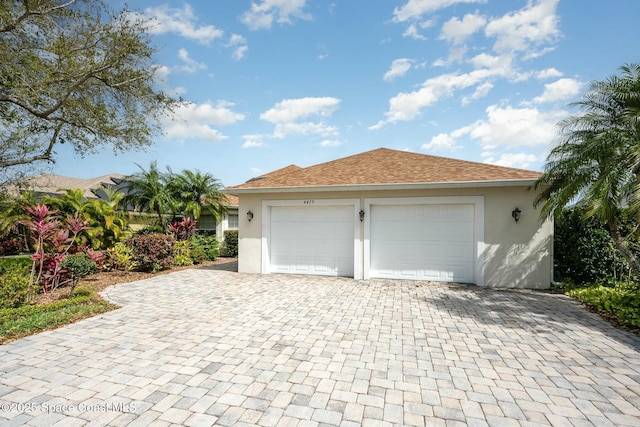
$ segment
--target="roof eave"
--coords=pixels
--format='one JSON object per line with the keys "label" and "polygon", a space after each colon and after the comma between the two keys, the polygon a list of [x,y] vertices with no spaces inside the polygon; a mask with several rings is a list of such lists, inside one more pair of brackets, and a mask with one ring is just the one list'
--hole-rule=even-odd
{"label": "roof eave", "polygon": [[356,191],[393,190],[410,190],[433,189],[468,188],[505,187],[530,186],[536,182],[535,178],[528,179],[496,180],[444,182],[393,183],[375,184],[355,184],[333,185],[309,186],[256,187],[240,188],[226,188],[222,190],[223,193],[235,195],[239,194],[262,193],[286,193],[299,192]]}

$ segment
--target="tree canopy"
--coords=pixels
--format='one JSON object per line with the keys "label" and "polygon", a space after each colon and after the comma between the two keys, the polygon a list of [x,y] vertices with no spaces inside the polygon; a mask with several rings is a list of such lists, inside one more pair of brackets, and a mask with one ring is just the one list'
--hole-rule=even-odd
{"label": "tree canopy", "polygon": [[94,0],[6,0],[0,6],[0,171],[6,175],[11,169],[24,165],[55,160],[56,144],[69,143],[80,156],[110,145],[116,152],[140,148],[151,144],[153,136],[160,131],[159,119],[170,112],[178,101],[153,87],[156,67],[152,59],[155,51],[147,35],[148,24],[124,10],[116,13],[103,2]]}
{"label": "tree canopy", "polygon": [[620,67],[621,74],[610,76],[607,80],[592,82],[581,101],[571,104],[581,111],[560,122],[560,135],[558,143],[548,156],[544,173],[533,186],[542,189],[536,200],[536,205],[542,205],[542,216],[557,215],[567,205],[577,203],[583,206],[586,217],[596,217],[606,224],[615,244],[627,260],[635,275],[640,279],[640,264],[629,248],[628,236],[621,232],[619,217],[620,210],[626,206],[637,219],[640,213],[640,64],[633,64]]}

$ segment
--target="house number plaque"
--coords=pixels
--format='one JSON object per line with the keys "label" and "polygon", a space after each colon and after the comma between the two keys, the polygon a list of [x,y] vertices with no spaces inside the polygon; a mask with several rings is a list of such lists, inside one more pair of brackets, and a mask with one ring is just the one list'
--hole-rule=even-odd
{"label": "house number plaque", "polygon": [[303,203],[307,205],[314,204],[315,202],[315,200],[304,200],[304,202]]}

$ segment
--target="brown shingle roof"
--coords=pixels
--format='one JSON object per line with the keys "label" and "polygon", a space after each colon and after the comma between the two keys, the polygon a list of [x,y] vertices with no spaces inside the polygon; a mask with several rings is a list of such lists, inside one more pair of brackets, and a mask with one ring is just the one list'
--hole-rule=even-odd
{"label": "brown shingle roof", "polygon": [[26,183],[25,189],[31,190],[38,193],[55,194],[60,194],[69,189],[79,189],[83,191],[85,197],[90,198],[96,198],[91,190],[103,188],[103,185],[112,186],[117,182],[113,181],[123,179],[125,175],[115,174],[111,174],[93,178],[85,179],[52,174],[40,174],[28,179]]}
{"label": "brown shingle roof", "polygon": [[226,194],[225,193],[225,197],[226,201],[225,206],[239,206],[239,197],[234,195]]}
{"label": "brown shingle roof", "polygon": [[383,184],[469,182],[488,181],[529,180],[537,179],[542,173],[538,172],[480,163],[382,148],[304,168],[293,169],[287,173],[272,173],[236,186],[228,187],[228,190],[260,188],[335,186],[342,185],[360,185]]}
{"label": "brown shingle roof", "polygon": [[270,172],[254,178],[251,179],[247,182],[250,182],[266,178],[268,177],[271,178],[279,176],[300,170],[303,168],[293,164],[283,168]]}

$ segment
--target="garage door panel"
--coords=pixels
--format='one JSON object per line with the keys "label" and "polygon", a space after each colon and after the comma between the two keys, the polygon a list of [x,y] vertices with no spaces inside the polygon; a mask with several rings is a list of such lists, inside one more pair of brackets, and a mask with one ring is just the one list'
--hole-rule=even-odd
{"label": "garage door panel", "polygon": [[370,258],[370,276],[374,277],[444,281],[455,281],[472,282],[474,277],[475,236],[474,225],[474,206],[470,204],[411,204],[390,206],[372,204],[371,209],[369,248]]}
{"label": "garage door panel", "polygon": [[272,206],[270,214],[269,257],[269,271],[283,273],[328,275],[335,276],[353,276],[354,268],[354,206],[307,206],[303,207],[281,206]]}

